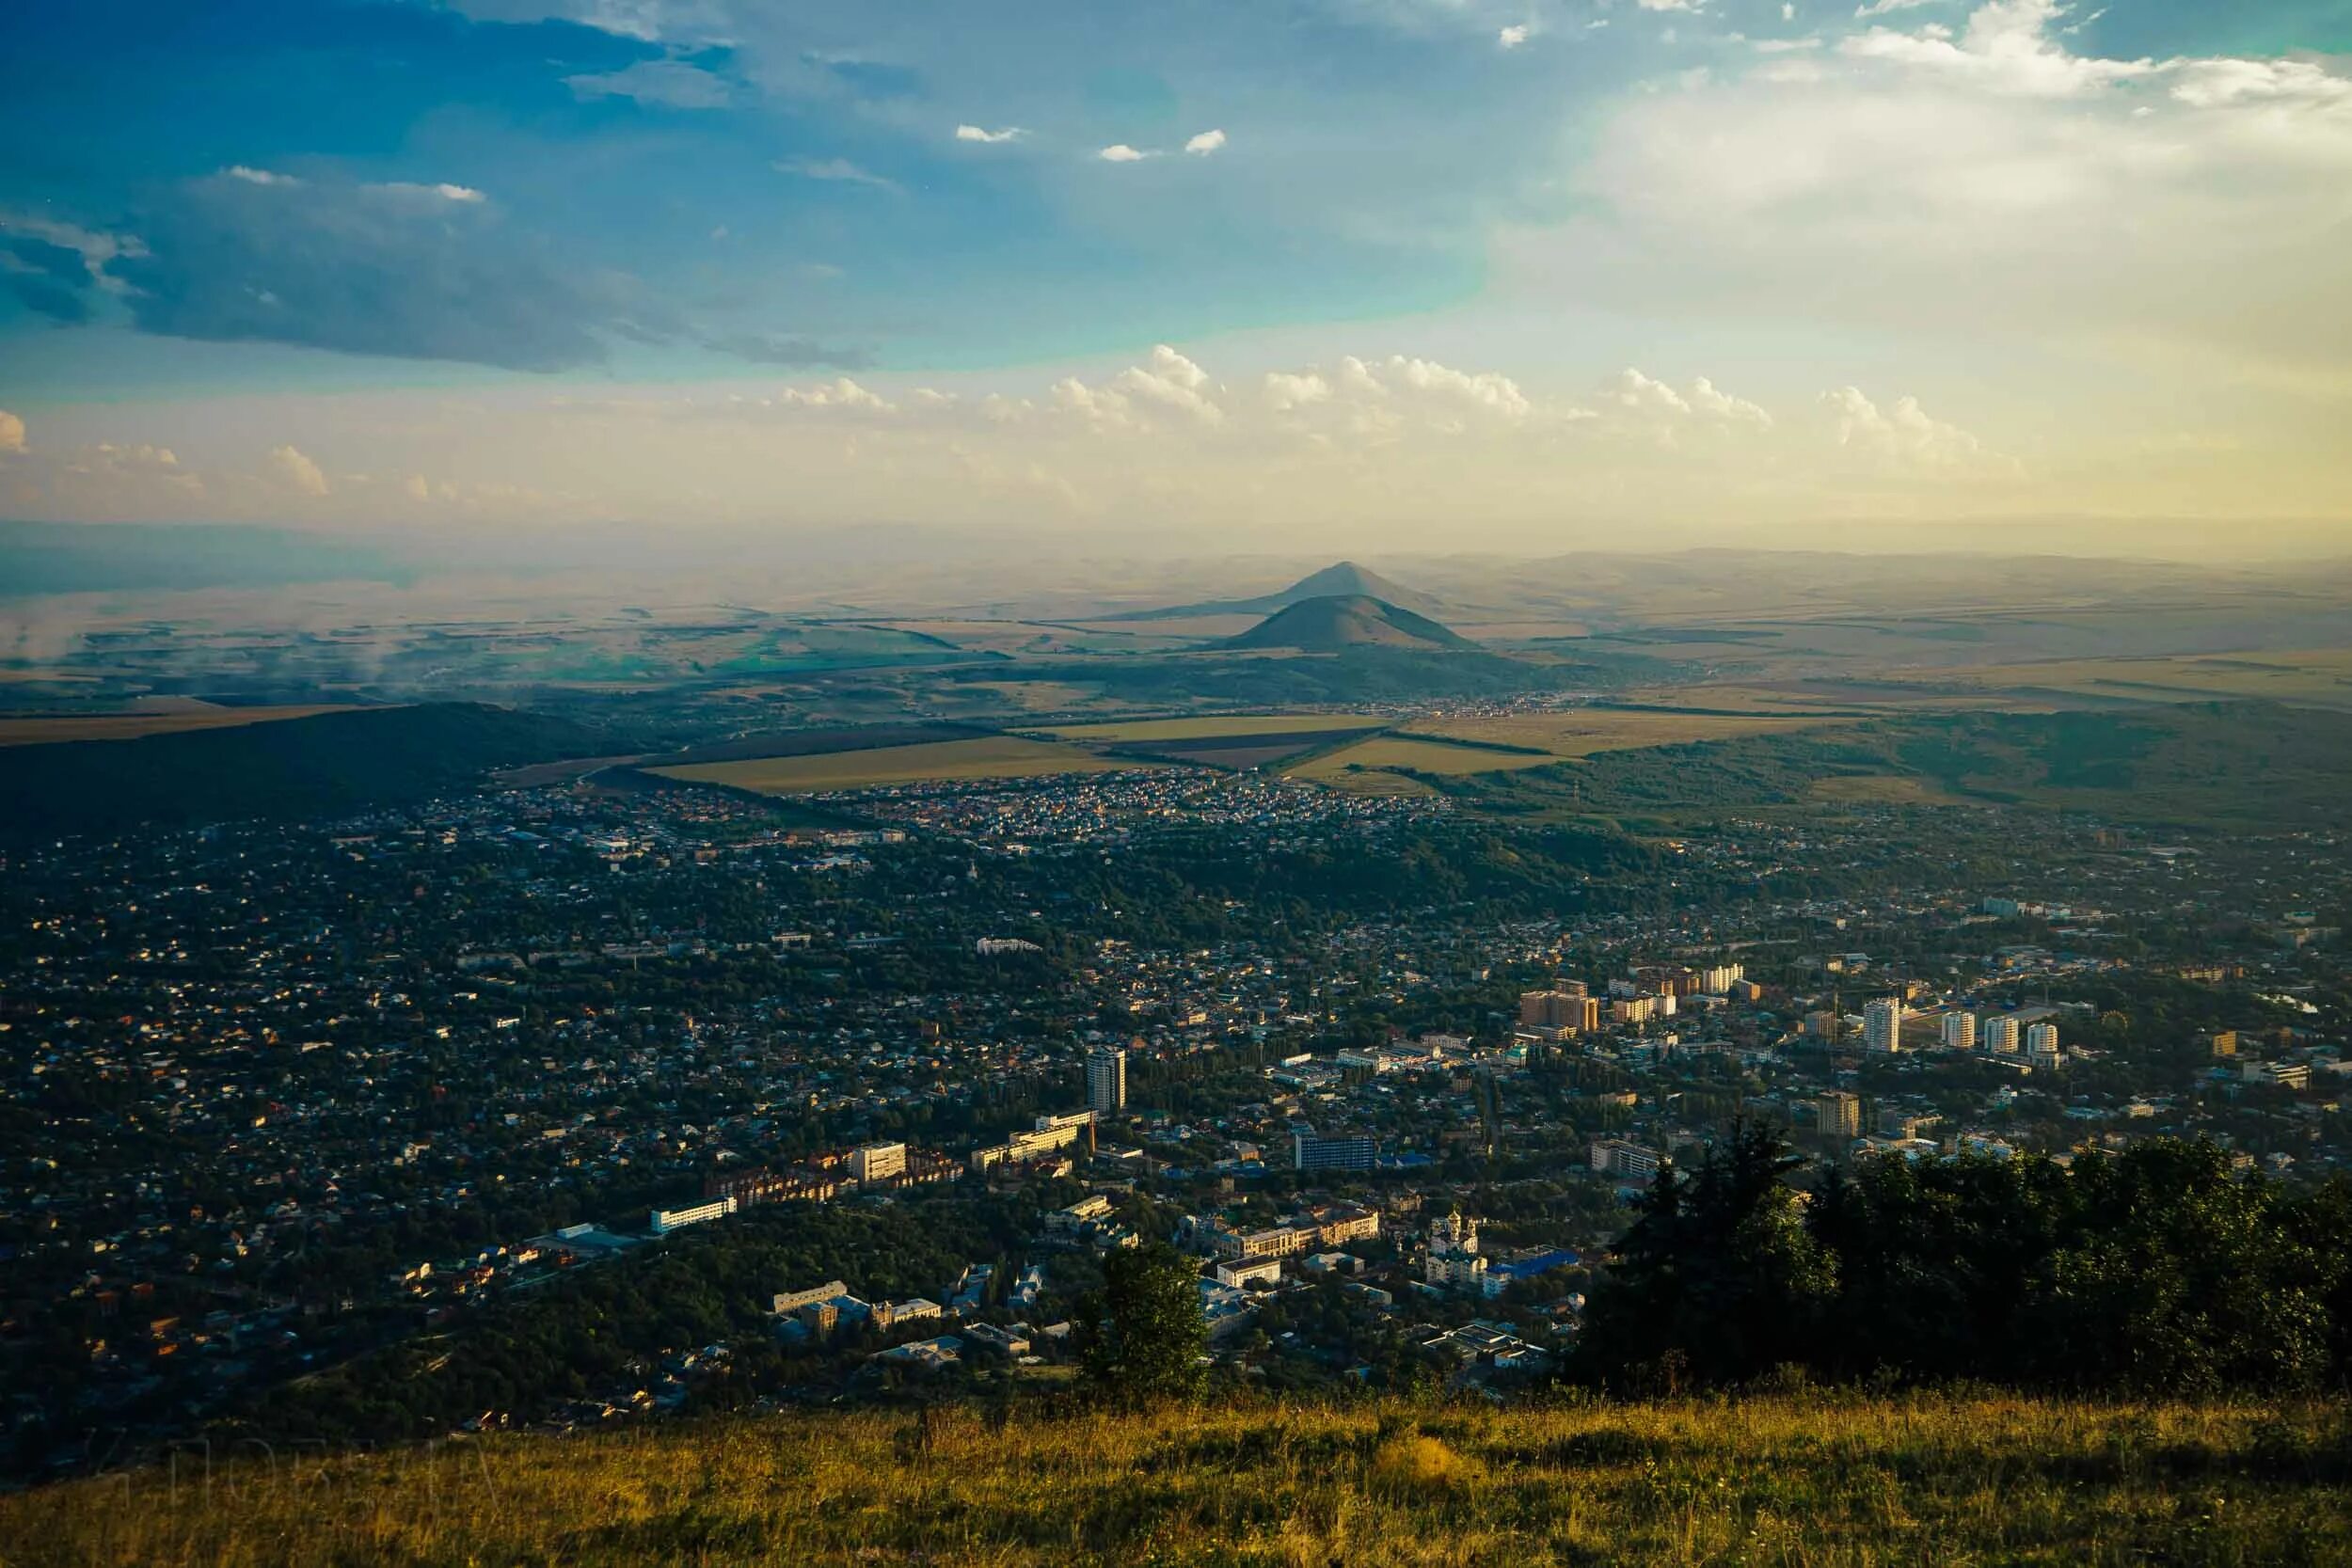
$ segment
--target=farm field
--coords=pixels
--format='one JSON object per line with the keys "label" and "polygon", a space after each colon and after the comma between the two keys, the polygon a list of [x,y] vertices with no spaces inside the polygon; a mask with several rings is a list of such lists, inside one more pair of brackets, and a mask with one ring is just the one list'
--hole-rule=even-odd
{"label": "farm field", "polygon": [[1551,765],[1563,759],[1544,753],[1501,751],[1471,745],[1451,745],[1440,741],[1383,735],[1311,759],[1287,771],[1294,777],[1352,789],[1362,784],[1362,774],[1399,769],[1440,775],[1501,771]]}
{"label": "farm field", "polygon": [[350,710],[352,704],[244,707],[202,707],[186,710],[145,713],[0,717],[0,747],[97,740],[130,740],[149,736],[235,727]]}
{"label": "farm field", "polygon": [[1817,677],[1710,685],[1637,689],[1624,693],[1628,702],[1664,707],[1701,709],[1711,713],[1817,718],[1844,717],[1861,711],[1890,714],[1970,710],[2041,711],[2056,705],[1956,678],[1942,671],[1928,673],[1915,684],[1895,674],[1882,680]]}
{"label": "farm field", "polygon": [[1181,741],[1195,742],[1226,737],[1327,731],[1364,730],[1378,727],[1385,721],[1360,714],[1285,713],[1222,717],[1213,716],[1121,721],[1042,728],[1036,733],[1080,743],[1126,744]]}
{"label": "farm field", "polygon": [[[1468,742],[1540,751],[1549,755],[1534,760],[1568,760],[1606,752],[1741,737],[1851,722],[1846,715],[1760,713],[1752,715],[1586,706],[1559,712],[1458,720],[1433,720],[1410,725],[1415,733],[1456,738]],[[1450,769],[1457,771],[1484,771],[1532,765],[1510,752],[1493,752],[1494,761],[1486,767]]]}
{"label": "farm field", "polygon": [[714,784],[766,794],[801,794],[902,784],[1016,778],[1150,767],[1148,762],[1105,757],[1078,747],[1009,736],[993,736],[850,751],[659,768],[648,770],[682,782]]}
{"label": "farm field", "polygon": [[2284,652],[2264,651],[2165,657],[2053,660],[1976,667],[1947,673],[1951,678],[1983,686],[2035,689],[2107,699],[2160,703],[2199,702],[2223,698],[2253,698],[2297,705],[2352,708],[2352,648]]}

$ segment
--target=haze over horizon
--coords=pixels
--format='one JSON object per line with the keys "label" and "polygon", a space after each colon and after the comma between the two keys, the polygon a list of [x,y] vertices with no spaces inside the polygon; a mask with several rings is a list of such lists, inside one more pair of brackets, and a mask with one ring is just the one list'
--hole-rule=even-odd
{"label": "haze over horizon", "polygon": [[1218,0],[1177,13],[1068,3],[987,8],[695,0],[241,0],[199,8],[96,0],[22,8],[0,81],[0,516],[55,522],[254,523],[379,542],[451,567],[717,558],[739,543],[881,555],[948,542],[1040,541],[1109,560],[1242,554],[1287,560],[1704,547],[1981,550],[2255,562],[2352,551],[2352,8],[2338,0],[2200,7],[2185,0]]}

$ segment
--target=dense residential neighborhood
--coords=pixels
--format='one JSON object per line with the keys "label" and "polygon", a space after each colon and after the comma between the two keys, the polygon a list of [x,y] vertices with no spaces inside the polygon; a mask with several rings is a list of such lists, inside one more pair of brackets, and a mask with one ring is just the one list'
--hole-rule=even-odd
{"label": "dense residential neighborhood", "polygon": [[[1647,1187],[1739,1117],[1773,1124],[1822,1168],[1877,1151],[1916,1160],[2114,1149],[2154,1135],[2214,1137],[2245,1170],[2297,1179],[2346,1159],[2343,845],[2310,832],[2188,847],[2082,818],[1869,810],[1833,823],[1731,819],[1621,865],[1570,833],[1534,876],[1431,800],[1341,797],[1272,779],[1167,771],[843,795],[866,825],[796,827],[727,794],[519,789],[314,825],[249,824],[23,850],[6,867],[8,1096],[24,1109],[6,1172],[8,1418],[21,1465],[38,1471],[267,1408],[264,1395],[468,1324],[544,1309],[655,1267],[712,1268],[753,1241],[809,1259],[804,1274],[730,1283],[711,1328],[558,1387],[523,1379],[474,1422],[571,1425],[725,1397],[773,1399],[1068,1362],[1072,1311],[1111,1252],[1169,1239],[1194,1256],[1213,1357],[1273,1385],[1422,1378],[1507,1392],[1574,1346],[1589,1281]],[[887,1239],[913,1227],[987,1248],[930,1272]],[[853,1227],[876,1270],[797,1238],[822,1213]]]}

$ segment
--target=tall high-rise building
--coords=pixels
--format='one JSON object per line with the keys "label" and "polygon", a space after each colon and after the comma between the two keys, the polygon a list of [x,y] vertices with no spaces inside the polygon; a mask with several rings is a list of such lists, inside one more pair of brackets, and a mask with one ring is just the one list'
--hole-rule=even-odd
{"label": "tall high-rise building", "polygon": [[1851,1138],[1859,1135],[1861,1125],[1861,1101],[1858,1096],[1847,1091],[1832,1090],[1816,1099],[1817,1124],[1823,1136]]}
{"label": "tall high-rise building", "polygon": [[2035,1022],[2026,1029],[2026,1046],[2028,1056],[2055,1058],[2061,1054],[2058,1029],[2054,1023]]}
{"label": "tall high-rise building", "polygon": [[1905,1015],[1904,1004],[1898,998],[1886,997],[1869,1001],[1865,1009],[1865,1044],[1868,1051],[1890,1053],[1900,1051],[1900,1037]]}
{"label": "tall high-rise building", "polygon": [[1943,1044],[1948,1049],[1966,1051],[1974,1050],[1977,1044],[1978,1020],[1975,1013],[1956,1010],[1946,1014],[1942,1020],[1941,1034]]}
{"label": "tall high-rise building", "polygon": [[1126,1052],[1118,1048],[1104,1048],[1089,1052],[1087,1060],[1088,1102],[1089,1109],[1099,1117],[1116,1115],[1123,1111],[1126,1101]]}
{"label": "tall high-rise building", "polygon": [[1555,989],[1524,992],[1519,998],[1519,1019],[1522,1025],[1567,1031],[1578,1031],[1583,1024],[1587,998],[1582,982],[1568,982]]}
{"label": "tall high-rise building", "polygon": [[1984,1021],[1983,1037],[1986,1049],[1995,1053],[2010,1055],[2016,1054],[2020,1052],[2022,1029],[2016,1017],[2005,1015]]}

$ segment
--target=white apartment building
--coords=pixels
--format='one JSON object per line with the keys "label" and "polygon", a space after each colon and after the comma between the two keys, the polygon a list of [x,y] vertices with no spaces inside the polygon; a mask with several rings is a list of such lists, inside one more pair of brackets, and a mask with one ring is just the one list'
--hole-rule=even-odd
{"label": "white apartment building", "polygon": [[1887,1053],[1899,1052],[1901,1047],[1901,1032],[1906,1013],[1904,1004],[1899,997],[1874,999],[1866,1006],[1864,1020],[1865,1046],[1869,1051]]}

